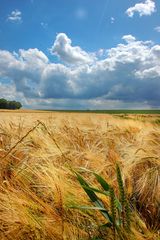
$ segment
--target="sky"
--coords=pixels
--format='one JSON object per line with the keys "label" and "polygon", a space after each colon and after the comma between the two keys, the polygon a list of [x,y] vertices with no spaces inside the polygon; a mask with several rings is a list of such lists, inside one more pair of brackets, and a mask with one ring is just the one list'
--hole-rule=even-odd
{"label": "sky", "polygon": [[160,2],[157,0],[124,0],[122,1],[112,0],[0,0],[0,98],[4,98],[21,102],[24,108],[41,109],[151,109],[160,108]]}

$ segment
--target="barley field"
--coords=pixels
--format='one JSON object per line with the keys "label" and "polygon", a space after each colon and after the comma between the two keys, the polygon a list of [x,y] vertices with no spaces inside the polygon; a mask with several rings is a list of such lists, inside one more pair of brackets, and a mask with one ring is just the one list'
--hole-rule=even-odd
{"label": "barley field", "polygon": [[[31,239],[36,240],[41,239],[52,240],[112,240],[116,239],[133,240],[160,240],[160,234],[160,119],[159,115],[114,115],[90,113],[79,113],[51,112],[19,110],[11,111],[0,111],[0,230],[0,240],[26,240]],[[114,232],[114,228],[105,226],[106,220],[98,208],[92,209],[93,205],[77,178],[77,172],[94,188],[102,189],[91,172],[92,171],[105,179],[107,183],[111,185],[118,197],[118,188],[116,176],[116,167],[117,163],[120,168],[127,200],[130,208],[130,233],[124,229],[121,236]],[[97,195],[104,205],[112,215],[112,203],[99,191]],[[90,208],[81,209],[80,206],[90,206]]]}

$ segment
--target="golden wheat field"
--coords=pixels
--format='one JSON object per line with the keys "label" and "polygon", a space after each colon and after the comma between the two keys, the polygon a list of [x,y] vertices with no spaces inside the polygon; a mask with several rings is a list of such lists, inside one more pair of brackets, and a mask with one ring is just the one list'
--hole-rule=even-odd
{"label": "golden wheat field", "polygon": [[[154,121],[159,116],[133,116],[127,117],[103,114],[83,113],[66,113],[34,111],[24,111],[0,111],[0,226],[0,240],[26,240],[30,239],[37,240],[43,239],[46,240],[100,240],[104,239],[109,240],[119,239],[130,240],[160,240],[160,125]],[[110,227],[101,226],[107,222],[98,209],[79,209],[78,206],[94,206],[78,181],[75,172],[78,172],[89,184],[95,188],[102,189],[90,171],[93,171],[104,178],[113,188],[118,196],[118,189],[116,177],[116,163],[120,167],[127,199],[131,208],[130,217],[130,233],[123,229],[123,234],[119,235]],[[110,212],[111,204],[107,197],[99,192],[97,195],[103,202],[106,209]]]}

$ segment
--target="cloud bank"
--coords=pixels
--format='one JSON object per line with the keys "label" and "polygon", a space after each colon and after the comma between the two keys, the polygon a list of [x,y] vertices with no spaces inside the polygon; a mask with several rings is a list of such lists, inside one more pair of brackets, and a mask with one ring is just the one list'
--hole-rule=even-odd
{"label": "cloud bank", "polygon": [[37,49],[29,49],[27,50],[21,49],[16,53],[3,50],[0,50],[0,94],[5,91],[7,84],[14,86],[14,93],[16,92],[30,104],[35,102],[45,106],[56,106],[62,108],[93,108],[107,108],[110,106],[117,108],[137,106],[156,107],[160,107],[160,60],[160,45],[156,45],[150,41],[140,41],[131,35],[126,35],[122,37],[122,42],[113,48],[106,50],[107,54],[102,60],[97,53],[89,53],[85,51],[78,46],[72,46],[72,40],[64,33],[59,33],[50,51],[59,58],[60,62],[58,63],[51,62],[43,52]]}

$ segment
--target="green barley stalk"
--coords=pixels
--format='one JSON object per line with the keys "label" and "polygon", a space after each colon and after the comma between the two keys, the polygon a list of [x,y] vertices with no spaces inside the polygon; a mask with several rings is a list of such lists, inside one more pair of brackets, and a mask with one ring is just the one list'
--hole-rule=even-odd
{"label": "green barley stalk", "polygon": [[130,230],[130,210],[128,202],[126,196],[123,182],[120,168],[118,164],[116,166],[117,180],[119,188],[120,197],[120,201],[122,205],[122,223],[124,228],[129,232]]}
{"label": "green barley stalk", "polygon": [[116,239],[116,209],[117,211],[116,206],[114,189],[111,187],[110,188],[110,208],[111,212],[112,222],[113,231],[114,239]]}

